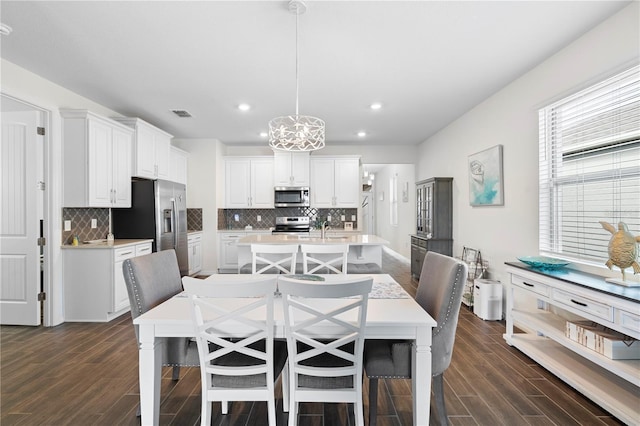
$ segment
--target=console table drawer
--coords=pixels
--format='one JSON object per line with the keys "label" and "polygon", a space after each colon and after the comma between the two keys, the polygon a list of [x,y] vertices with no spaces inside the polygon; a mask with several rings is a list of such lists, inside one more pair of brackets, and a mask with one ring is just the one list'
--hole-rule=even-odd
{"label": "console table drawer", "polygon": [[523,289],[545,296],[549,296],[549,287],[546,285],[530,279],[521,277],[517,275],[512,275],[512,284],[513,284]]}
{"label": "console table drawer", "polygon": [[553,300],[562,303],[575,309],[608,321],[613,321],[613,310],[612,306],[570,293],[557,289],[553,289]]}
{"label": "console table drawer", "polygon": [[616,322],[625,329],[628,330],[628,334],[634,336],[638,336],[640,333],[640,317],[637,313],[633,313],[620,309],[616,309]]}

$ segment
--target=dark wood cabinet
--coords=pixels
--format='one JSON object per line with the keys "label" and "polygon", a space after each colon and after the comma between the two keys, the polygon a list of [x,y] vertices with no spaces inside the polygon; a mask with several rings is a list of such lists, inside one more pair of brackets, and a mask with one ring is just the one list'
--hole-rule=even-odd
{"label": "dark wood cabinet", "polygon": [[445,177],[438,177],[421,181],[416,184],[416,235],[411,236],[411,272],[415,279],[419,277],[423,261],[427,251],[432,251],[451,256],[453,248],[452,229],[452,184],[453,178]]}

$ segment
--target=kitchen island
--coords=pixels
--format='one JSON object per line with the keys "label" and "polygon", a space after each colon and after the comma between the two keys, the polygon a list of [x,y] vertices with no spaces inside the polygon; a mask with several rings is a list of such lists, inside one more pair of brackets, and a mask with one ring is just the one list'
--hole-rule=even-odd
{"label": "kitchen island", "polygon": [[[269,234],[249,235],[237,241],[239,273],[245,265],[252,265],[251,244],[345,244],[349,246],[348,256],[347,260],[349,273],[382,273],[382,247],[389,242],[375,235],[354,234],[350,235],[330,235],[323,238],[309,235]],[[299,270],[302,270],[302,255],[299,250],[298,258]]]}

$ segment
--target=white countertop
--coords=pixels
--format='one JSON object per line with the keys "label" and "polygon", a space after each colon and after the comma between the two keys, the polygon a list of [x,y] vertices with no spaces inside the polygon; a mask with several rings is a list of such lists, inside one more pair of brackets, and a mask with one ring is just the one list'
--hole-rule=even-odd
{"label": "white countertop", "polygon": [[279,235],[266,234],[262,235],[248,235],[238,240],[237,244],[238,246],[254,244],[290,244],[294,243],[323,244],[337,244],[360,245],[388,245],[387,241],[375,235],[367,235],[357,234],[346,236],[334,236],[330,235],[325,238],[303,235]]}
{"label": "white countertop", "polygon": [[102,249],[119,248],[138,244],[143,243],[152,243],[154,239],[115,239],[113,243],[109,244],[104,240],[99,242],[91,243],[82,243],[77,246],[69,245],[62,245],[61,247],[64,249]]}

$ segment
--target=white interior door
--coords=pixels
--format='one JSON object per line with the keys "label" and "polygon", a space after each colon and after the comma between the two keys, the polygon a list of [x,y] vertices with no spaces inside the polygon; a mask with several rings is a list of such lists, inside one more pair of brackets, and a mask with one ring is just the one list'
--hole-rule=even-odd
{"label": "white interior door", "polygon": [[38,295],[40,288],[40,248],[37,244],[39,233],[39,204],[38,199],[42,197],[42,192],[38,187],[38,181],[42,174],[37,170],[42,164],[42,147],[37,146],[43,139],[36,134],[41,114],[35,110],[24,112],[2,112],[1,117],[2,136],[0,144],[0,324],[40,325],[41,310]]}

